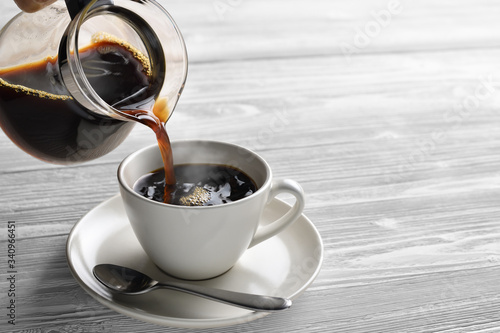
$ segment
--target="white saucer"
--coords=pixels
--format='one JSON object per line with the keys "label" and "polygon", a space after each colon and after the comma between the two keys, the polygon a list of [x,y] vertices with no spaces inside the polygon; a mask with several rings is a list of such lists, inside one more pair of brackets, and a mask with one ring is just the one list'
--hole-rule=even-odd
{"label": "white saucer", "polygon": [[[156,279],[173,279],[159,270],[149,259],[138,242],[130,226],[124,210],[120,196],[116,195],[96,207],[88,213],[73,227],[67,242],[67,259],[73,275],[84,290],[107,307],[131,317],[159,325],[188,328],[204,328],[219,327],[243,323],[263,317],[269,313],[250,311],[215,302],[180,292],[168,290],[158,290],[141,295],[134,296],[116,295],[111,293],[94,278],[92,269],[96,264],[109,263],[127,266],[141,271]],[[311,284],[319,272],[323,259],[323,245],[320,235],[309,219],[302,215],[294,224],[278,235],[248,250],[230,271],[214,279],[192,282],[218,288],[251,293],[285,297],[294,299]],[[290,206],[276,198],[264,211],[262,224],[266,224],[282,215]]]}

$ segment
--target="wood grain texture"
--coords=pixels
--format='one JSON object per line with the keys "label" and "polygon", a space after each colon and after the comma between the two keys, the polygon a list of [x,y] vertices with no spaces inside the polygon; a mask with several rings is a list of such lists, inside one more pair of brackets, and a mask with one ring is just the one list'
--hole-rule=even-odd
{"label": "wood grain texture", "polygon": [[[500,332],[500,60],[500,4],[492,0],[424,1],[399,1],[401,9],[385,27],[370,32],[369,42],[356,44],[357,35],[376,22],[374,15],[388,9],[391,1],[292,0],[294,1],[161,1],[176,19],[186,40],[190,58],[188,83],[168,127],[172,140],[204,138],[232,142],[252,148],[268,160],[277,178],[289,177],[301,182],[307,195],[306,215],[313,221],[323,237],[326,258],[320,275],[289,311],[241,325],[202,332],[260,332],[425,333]],[[0,237],[5,254],[6,222],[14,219],[18,226],[18,325],[7,325],[3,310],[0,332],[186,332],[190,330],[154,326],[120,315],[98,304],[77,285],[65,263],[65,243],[72,226],[89,210],[118,191],[115,175],[117,165],[128,153],[155,142],[152,133],[138,125],[123,145],[101,159],[80,165],[67,167],[44,164],[23,153],[0,132]],[[5,258],[3,254],[0,285],[2,310],[6,306]],[[15,13],[14,3],[5,2],[0,15],[2,25]],[[355,46],[347,56],[341,46]]]}

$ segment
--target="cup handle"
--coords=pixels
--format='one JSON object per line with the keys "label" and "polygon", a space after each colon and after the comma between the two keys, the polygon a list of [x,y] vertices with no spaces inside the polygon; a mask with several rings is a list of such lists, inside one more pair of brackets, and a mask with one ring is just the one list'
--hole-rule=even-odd
{"label": "cup handle", "polygon": [[273,222],[265,226],[259,226],[248,248],[250,248],[279,233],[298,219],[301,215],[305,205],[305,197],[303,189],[296,181],[289,179],[285,179],[281,180],[277,180],[273,181],[267,203],[268,205],[279,193],[289,193],[295,196],[296,201],[292,208],[281,217]]}

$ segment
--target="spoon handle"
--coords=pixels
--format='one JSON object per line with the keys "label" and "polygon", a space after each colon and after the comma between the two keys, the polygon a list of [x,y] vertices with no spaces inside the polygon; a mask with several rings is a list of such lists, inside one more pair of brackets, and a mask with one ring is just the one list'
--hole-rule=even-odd
{"label": "spoon handle", "polygon": [[212,300],[231,305],[255,311],[260,311],[269,312],[283,310],[289,308],[293,302],[289,299],[278,297],[258,295],[212,288],[198,285],[181,283],[182,282],[170,282],[166,283],[158,283],[155,287],[170,289],[180,291]]}

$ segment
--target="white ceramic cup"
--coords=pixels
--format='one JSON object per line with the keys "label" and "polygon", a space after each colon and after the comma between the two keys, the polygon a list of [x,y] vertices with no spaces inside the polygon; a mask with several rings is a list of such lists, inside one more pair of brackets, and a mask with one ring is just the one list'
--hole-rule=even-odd
{"label": "white ceramic cup", "polygon": [[[228,165],[240,169],[255,181],[258,190],[249,196],[234,202],[212,206],[183,206],[160,203],[143,197],[133,190],[134,183],[142,176],[163,166],[158,146],[146,147],[126,157],[119,166],[118,175],[120,190],[126,212],[134,232],[144,250],[150,258],[160,269],[173,276],[184,279],[195,280],[208,279],[222,274],[229,270],[246,250],[275,235],[290,225],[301,215],[305,202],[303,190],[298,183],[292,180],[273,180],[270,167],[261,157],[249,150],[239,146],[227,143],[210,141],[180,141],[172,143],[174,164],[199,163]],[[291,193],[297,198],[294,206],[284,215],[268,225],[259,225],[260,218],[266,204],[279,194],[284,192]]]}

